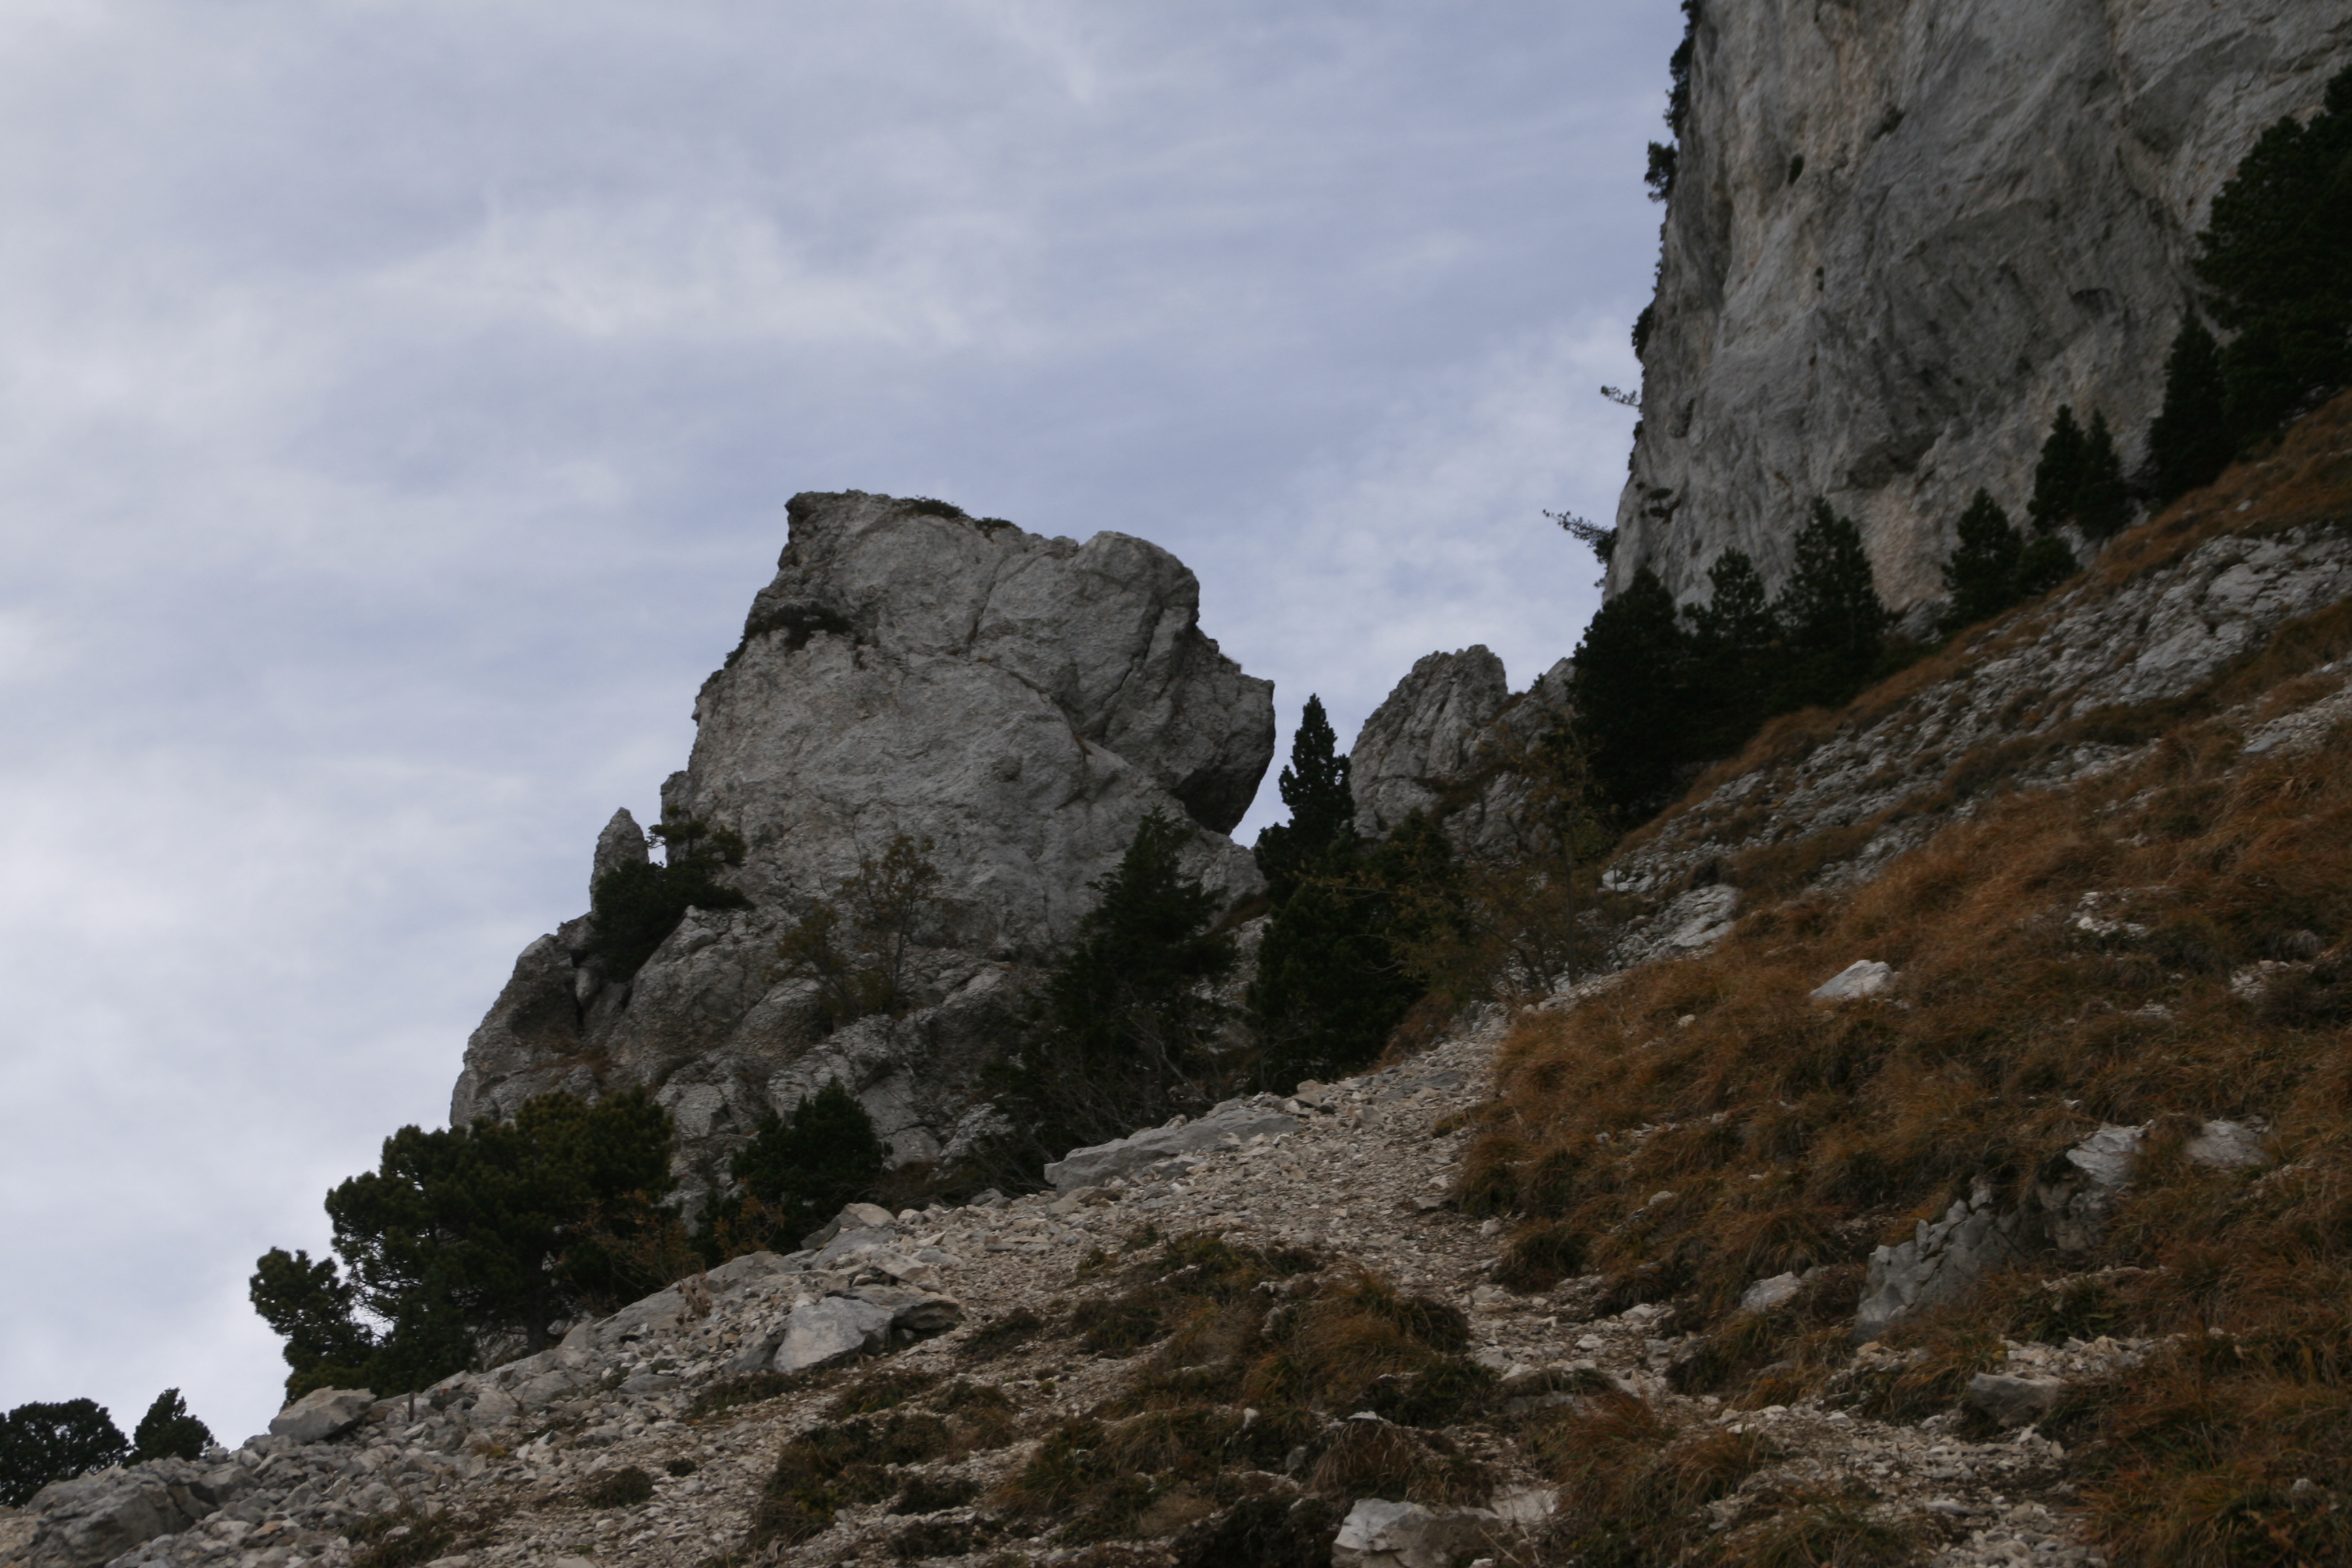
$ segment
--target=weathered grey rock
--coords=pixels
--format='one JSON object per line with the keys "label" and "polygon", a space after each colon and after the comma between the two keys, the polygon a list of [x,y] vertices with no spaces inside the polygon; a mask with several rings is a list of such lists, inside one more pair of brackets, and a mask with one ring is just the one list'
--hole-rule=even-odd
{"label": "weathered grey rock", "polygon": [[1181,1154],[1287,1131],[1297,1125],[1295,1119],[1266,1097],[1267,1104],[1253,1100],[1228,1101],[1200,1118],[1179,1126],[1150,1129],[1127,1138],[1073,1151],[1062,1160],[1045,1166],[1045,1178],[1062,1193],[1101,1184],[1112,1176],[1133,1171]]}
{"label": "weathered grey rock", "polygon": [[833,1296],[793,1308],[771,1363],[775,1372],[789,1373],[886,1350],[894,1310],[851,1296]]}
{"label": "weathered grey rock", "polygon": [[2198,1135],[2188,1142],[2183,1152],[2191,1162],[2220,1169],[2242,1168],[2269,1163],[2274,1159],[2265,1130],[2256,1125],[2217,1120],[2204,1122]]}
{"label": "weathered grey rock", "polygon": [[1415,1503],[1370,1499],[1356,1501],[1342,1523],[1332,1550],[1333,1568],[1451,1568],[1499,1541],[1504,1524],[1499,1516],[1485,1509],[1431,1509]]}
{"label": "weathered grey rock", "polygon": [[1796,1272],[1784,1273],[1751,1283],[1742,1294],[1739,1304],[1741,1310],[1753,1312],[1766,1311],[1795,1297],[1802,1289],[1803,1278]]}
{"label": "weathered grey rock", "polygon": [[1955,1296],[1983,1273],[2025,1258],[2039,1239],[2021,1210],[2001,1211],[1989,1185],[1979,1183],[1969,1199],[1955,1201],[1939,1221],[1919,1221],[1912,1240],[1874,1249],[1869,1260],[1864,1293],[1852,1334],[1858,1343],[1876,1339],[1888,1325],[1904,1316]]}
{"label": "weathered grey rock", "polygon": [[283,1408],[269,1423],[269,1434],[306,1444],[326,1441],[343,1434],[363,1419],[375,1401],[373,1392],[362,1390],[316,1389]]}
{"label": "weathered grey rock", "polygon": [[1979,485],[2017,514],[2056,405],[2104,411],[2133,462],[2161,397],[2164,358],[2195,287],[2188,264],[2210,198],[2262,130],[2283,114],[2315,107],[2330,77],[2352,58],[2352,16],[2297,0],[2160,0],[2123,7],[2026,0],[1903,0],[1865,7],[1768,0],[1702,8],[1644,370],[1641,420],[1609,575],[1614,592],[1645,563],[1682,599],[1705,596],[1706,570],[1726,548],[1744,549],[1776,585],[1789,570],[1792,534],[1817,495],[1860,521],[1884,595],[1896,606],[1937,601],[1958,518]]}
{"label": "weathered grey rock", "polygon": [[1386,834],[1414,810],[1433,808],[1447,783],[1470,773],[1479,763],[1478,749],[1487,731],[1511,700],[1503,662],[1482,644],[1453,653],[1434,652],[1423,657],[1365,721],[1349,752],[1350,781],[1360,831],[1369,837]]}
{"label": "weathered grey rock", "polygon": [[1373,838],[1391,831],[1416,809],[1435,816],[1457,850],[1486,858],[1515,857],[1542,847],[1547,834],[1533,805],[1535,792],[1519,767],[1531,747],[1569,717],[1571,665],[1563,658],[1517,697],[1509,692],[1503,664],[1483,645],[1456,652],[1423,656],[1367,721],[1349,753],[1350,777],[1360,834]]}
{"label": "weathered grey rock", "polygon": [[[1238,899],[1263,886],[1250,854],[1223,836],[1246,809],[1274,749],[1271,683],[1245,676],[1197,626],[1197,581],[1165,550],[1112,531],[1080,543],[943,514],[939,508],[848,491],[796,497],[776,577],[754,599],[741,645],[698,693],[692,759],[662,786],[662,809],[740,833],[748,852],[725,879],[753,901],[747,910],[694,910],[625,985],[603,973],[584,917],[532,944],[471,1040],[452,1102],[452,1122],[511,1114],[532,1093],[651,1085],[678,1127],[687,1197],[724,1182],[725,1158],[760,1121],[836,1079],[861,1100],[897,1163],[954,1158],[989,1131],[980,1079],[1028,973],[1071,934],[1141,821],[1155,811],[1195,826],[1185,866],[1217,892]],[[902,834],[923,844],[941,879],[906,974],[914,1010],[824,1031],[812,983],[783,971],[776,944],[793,921]],[[644,835],[625,811],[598,837],[598,872],[645,854]]]}
{"label": "weathered grey rock", "polygon": [[627,864],[646,864],[649,858],[646,836],[628,810],[625,807],[617,809],[600,834],[594,849],[590,883],[592,893],[595,882],[606,873]]}
{"label": "weathered grey rock", "polygon": [[1811,1001],[1832,1003],[1876,997],[1890,990],[1897,977],[1891,965],[1880,961],[1858,960],[1810,993]]}
{"label": "weathered grey rock", "polygon": [[32,1568],[93,1568],[155,1537],[175,1533],[209,1516],[252,1487],[251,1476],[238,1465],[161,1459],[130,1468],[118,1468],[52,1484],[32,1498],[27,1510],[40,1517],[26,1560]]}
{"label": "weathered grey rock", "polygon": [[2066,1384],[2060,1379],[1980,1373],[1970,1377],[1962,1397],[1968,1405],[1990,1416],[2006,1427],[2021,1426],[2038,1421],[2054,1408]]}

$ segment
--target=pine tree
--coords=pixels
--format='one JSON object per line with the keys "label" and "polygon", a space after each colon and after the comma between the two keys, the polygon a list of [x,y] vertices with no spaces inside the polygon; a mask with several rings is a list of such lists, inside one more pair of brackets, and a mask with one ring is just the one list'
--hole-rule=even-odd
{"label": "pine tree", "polygon": [[2070,405],[2061,405],[2039,457],[2027,512],[2037,532],[2049,532],[2074,520],[2085,464],[2087,439]]}
{"label": "pine tree", "polygon": [[467,1364],[485,1334],[515,1334],[534,1350],[544,1344],[551,1319],[584,1309],[609,1310],[665,1283],[645,1260],[677,1221],[660,1204],[671,1189],[672,1122],[643,1089],[586,1103],[560,1091],[527,1100],[513,1121],[431,1131],[410,1125],[385,1140],[379,1168],[340,1184],[325,1200],[341,1263],[274,1249],[260,1259],[248,1289],[257,1310],[286,1340],[289,1394],[333,1384],[394,1393],[425,1386]]}
{"label": "pine tree", "polygon": [[1671,596],[1646,563],[1639,568],[1625,590],[1603,604],[1589,624],[1574,655],[1576,726],[1600,790],[1611,807],[1626,820],[1636,820],[1659,807],[1689,746],[1690,645]]}
{"label": "pine tree", "polygon": [[1190,826],[1155,811],[1141,822],[1118,868],[1093,884],[1099,901],[1081,921],[1075,944],[1043,984],[1024,1040],[1000,1071],[1001,1104],[1014,1125],[1005,1155],[1030,1172],[1069,1149],[1121,1136],[1203,1103],[1213,1067],[1210,1050],[1226,1010],[1203,992],[1231,971],[1235,956],[1233,937],[1215,927],[1223,900],[1181,869],[1181,854],[1193,835]]}
{"label": "pine tree", "polygon": [[1687,749],[1695,757],[1727,756],[1738,749],[1769,714],[1778,675],[1781,639],[1762,578],[1744,551],[1727,550],[1709,568],[1710,595],[1707,605],[1685,612],[1691,625],[1693,739]]}
{"label": "pine tree", "polygon": [[133,1430],[131,1461],[138,1462],[167,1458],[195,1459],[215,1441],[209,1427],[189,1412],[178,1388],[168,1388],[159,1394]]}
{"label": "pine tree", "polygon": [[1372,1061],[1423,990],[1399,962],[1387,938],[1390,907],[1381,889],[1365,882],[1353,851],[1341,851],[1324,860],[1318,873],[1299,884],[1273,917],[1261,943],[1247,1001],[1260,1045],[1260,1085],[1284,1093],[1302,1079],[1338,1077]]}
{"label": "pine tree", "polygon": [[2228,429],[2239,449],[2276,431],[2292,418],[2352,381],[2352,68],[2330,81],[2322,111],[2306,121],[2285,116],[2264,132],[2215,198],[2193,263],[2215,321],[2238,334],[2221,353]]}
{"label": "pine tree", "polygon": [[1309,695],[1293,741],[1291,760],[1277,777],[1281,797],[1291,812],[1290,821],[1262,829],[1253,851],[1268,885],[1269,897],[1278,906],[1286,900],[1301,878],[1335,846],[1352,843],[1355,834],[1349,758],[1337,752],[1336,734],[1317,695]]}
{"label": "pine tree", "polygon": [[2018,602],[2047,593],[2080,570],[2079,564],[2063,538],[2053,533],[2036,537],[2026,545],[2017,563],[2013,580],[2014,600]]}
{"label": "pine tree", "polygon": [[2130,522],[2132,504],[2116,447],[2104,414],[2095,410],[2084,444],[2082,468],[2074,503],[2076,522],[2086,537],[2095,541],[2112,538]]}
{"label": "pine tree", "polygon": [[2233,455],[2220,344],[2200,319],[2192,313],[2184,322],[2168,354],[2163,406],[2149,431],[2149,449],[2158,506],[2218,479]]}
{"label": "pine tree", "polygon": [[1880,659],[1894,618],[1876,594],[1874,575],[1856,524],[1817,499],[1795,540],[1792,573],[1773,609],[1790,656],[1781,696],[1782,707],[1842,703],[1858,691]]}
{"label": "pine tree", "polygon": [[0,1418],[0,1506],[20,1507],[48,1484],[120,1464],[129,1457],[130,1447],[106,1410],[85,1397],[57,1403],[31,1403],[17,1406]]}
{"label": "pine tree", "polygon": [[1942,625],[1947,635],[1996,616],[2019,600],[2018,565],[2024,550],[2023,537],[1987,490],[1979,489],[1959,520],[1958,547],[1941,573],[1949,605]]}
{"label": "pine tree", "polygon": [[772,1238],[789,1250],[847,1204],[866,1196],[884,1171],[887,1152],[863,1107],[836,1079],[798,1102],[788,1119],[772,1113],[763,1119],[751,1142],[732,1156],[730,1170],[746,1195],[761,1205]]}

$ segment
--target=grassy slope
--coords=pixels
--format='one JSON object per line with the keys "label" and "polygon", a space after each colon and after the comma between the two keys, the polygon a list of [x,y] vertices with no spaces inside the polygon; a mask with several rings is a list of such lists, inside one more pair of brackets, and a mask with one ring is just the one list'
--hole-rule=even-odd
{"label": "grassy slope", "polygon": [[[1966,1300],[1895,1331],[1929,1353],[1880,1407],[1921,1414],[1949,1403],[1968,1373],[1998,1359],[1999,1338],[2063,1338],[2071,1332],[2169,1336],[2127,1383],[2077,1391],[2061,1419],[2095,1529],[2123,1562],[2321,1562],[2352,1560],[2352,733],[2301,756],[2242,758],[2245,728],[2341,684],[2318,668],[2352,653],[2352,605],[2287,626],[2205,689],[2171,708],[2132,765],[2042,794],[2007,795],[1845,894],[1811,894],[1792,879],[1748,879],[1750,913],[1705,958],[1652,968],[1573,1011],[1530,1016],[1507,1045],[1465,1192],[1477,1205],[1524,1216],[1509,1268],[1528,1280],[1578,1270],[1604,1273],[1617,1302],[1675,1300],[1687,1321],[1714,1326],[1707,1350],[1677,1380],[1755,1405],[1820,1389],[1847,1361],[1853,1304],[1870,1247],[1905,1236],[1981,1178],[2021,1198],[2038,1169],[2102,1122],[2152,1123],[2150,1151],[2095,1254],[2047,1258],[2024,1279],[1993,1279]],[[2118,543],[2094,570],[2107,581],[2143,572],[2221,531],[2262,531],[2352,514],[2352,399],[2318,414],[2272,458],[2232,472]],[[2265,1171],[2218,1172],[2187,1163],[2179,1150],[2207,1118],[2267,1121],[2280,1162]],[[1964,660],[1986,657],[2034,621],[2035,606],[1979,632],[1854,705],[1882,714]],[[1806,994],[1857,957],[1895,963],[1904,975],[1897,1001],[1824,1009]],[[1784,760],[1856,715],[1800,715],[1693,790]],[[1787,1270],[1822,1269],[1790,1306],[1763,1318],[1736,1314],[1747,1283]],[[2085,894],[2133,889],[2127,916],[2145,934],[2095,937],[2072,921]],[[2275,971],[2259,1000],[2232,994],[2233,973],[2323,950],[2317,962]],[[1696,827],[1690,805],[1643,837]]]}

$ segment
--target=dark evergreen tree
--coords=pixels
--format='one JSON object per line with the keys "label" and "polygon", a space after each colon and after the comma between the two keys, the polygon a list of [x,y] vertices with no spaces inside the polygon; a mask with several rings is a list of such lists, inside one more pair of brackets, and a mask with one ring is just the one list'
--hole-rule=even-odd
{"label": "dark evergreen tree", "polygon": [[1333,854],[1276,912],[1262,942],[1247,1000],[1260,1044],[1260,1086],[1285,1092],[1306,1079],[1329,1079],[1356,1070],[1377,1058],[1394,1028],[1422,994],[1422,988],[1404,969],[1388,942],[1389,901],[1379,888],[1366,884],[1357,855],[1344,851]]}
{"label": "dark evergreen tree", "polygon": [[1349,758],[1337,752],[1336,734],[1317,695],[1309,695],[1294,738],[1290,763],[1277,777],[1281,797],[1291,812],[1290,821],[1262,829],[1253,851],[1268,886],[1269,898],[1278,906],[1286,900],[1301,878],[1337,845],[1352,844],[1355,829]]}
{"label": "dark evergreen tree", "polygon": [[2286,116],[2264,132],[2215,198],[2193,263],[2215,321],[2238,334],[2221,353],[2228,426],[2239,448],[2267,436],[2352,380],[2352,68],[2331,80],[2321,112],[2304,122]]}
{"label": "dark evergreen tree", "polygon": [[1958,521],[1957,551],[1941,571],[1949,605],[1942,624],[1947,634],[1990,618],[2011,606],[2021,596],[2017,570],[2025,547],[2021,532],[1987,490],[1979,488]]}
{"label": "dark evergreen tree", "polygon": [[2053,534],[2040,535],[2027,543],[2016,565],[2014,579],[2014,598],[2019,602],[2046,593],[2073,575],[2081,568],[2063,538]]}
{"label": "dark evergreen tree", "polygon": [[2084,443],[2082,469],[2075,501],[2075,521],[2086,537],[2095,541],[2105,540],[2121,531],[2130,521],[2132,503],[2120,457],[2104,414],[2095,410]]}
{"label": "dark evergreen tree", "polygon": [[17,1406],[0,1418],[0,1506],[20,1507],[48,1484],[121,1464],[130,1456],[130,1447],[105,1410],[86,1397],[56,1403],[31,1403]]}
{"label": "dark evergreen tree", "polygon": [[588,1105],[564,1093],[528,1100],[513,1121],[434,1131],[406,1126],[385,1141],[380,1168],[340,1184],[325,1200],[342,1266],[274,1250],[260,1259],[250,1288],[256,1308],[287,1340],[290,1392],[338,1382],[389,1393],[419,1388],[467,1365],[485,1334],[511,1334],[534,1350],[547,1343],[550,1320],[583,1310],[608,1310],[663,1283],[641,1259],[676,1221],[659,1204],[669,1194],[672,1130],[668,1115],[640,1089]]}
{"label": "dark evergreen tree", "polygon": [[1081,921],[1075,945],[1044,982],[1024,1038],[1000,1071],[1001,1103],[1014,1124],[1003,1155],[1029,1173],[1069,1149],[1125,1135],[1177,1112],[1203,1109],[1213,1076],[1212,1047],[1226,1010],[1202,993],[1230,972],[1235,959],[1233,938],[1215,927],[1223,900],[1182,871],[1180,857],[1193,835],[1190,826],[1156,811],[1141,822],[1118,867],[1094,884],[1099,902]]}
{"label": "dark evergreen tree", "polygon": [[1689,746],[1690,644],[1671,596],[1646,563],[1639,568],[1625,590],[1603,604],[1589,624],[1574,655],[1575,723],[1596,783],[1608,805],[1624,820],[1636,820],[1661,806]]}
{"label": "dark evergreen tree", "polygon": [[1874,576],[1855,523],[1816,499],[1807,521],[1795,536],[1792,572],[1773,609],[1789,653],[1779,706],[1784,710],[1812,704],[1834,705],[1849,699],[1865,684],[1881,658],[1894,618],[1876,594]]}
{"label": "dark evergreen tree", "polygon": [[2061,405],[2036,463],[2033,489],[2026,511],[2037,532],[2049,532],[2074,520],[2085,467],[2087,439],[2070,405]]}
{"label": "dark evergreen tree", "polygon": [[630,978],[675,930],[690,906],[714,910],[750,908],[747,897],[715,879],[723,868],[740,865],[746,850],[741,837],[730,829],[715,829],[697,819],[673,819],[651,830],[651,836],[664,847],[665,862],[632,861],[619,864],[596,878],[592,887],[593,950],[613,978]]}
{"label": "dark evergreen tree", "polygon": [[194,1460],[215,1441],[208,1426],[189,1412],[178,1388],[168,1388],[159,1394],[137,1425],[132,1435],[132,1463],[168,1458]]}
{"label": "dark evergreen tree", "polygon": [[2149,432],[2149,460],[2159,506],[2218,479],[2233,455],[2220,346],[2210,331],[2193,312],[2179,331],[2168,356],[2163,405]]}
{"label": "dark evergreen tree", "polygon": [[742,1196],[757,1200],[772,1239],[788,1251],[848,1204],[867,1197],[883,1173],[887,1152],[865,1109],[836,1079],[796,1104],[789,1119],[772,1113],[762,1120],[753,1138],[731,1158],[730,1170],[741,1189],[732,1212],[741,1231]]}
{"label": "dark evergreen tree", "polygon": [[1692,675],[1691,756],[1704,758],[1728,756],[1738,750],[1769,714],[1779,677],[1781,640],[1762,578],[1744,551],[1727,550],[1709,567],[1710,596],[1706,605],[1685,611],[1691,626]]}

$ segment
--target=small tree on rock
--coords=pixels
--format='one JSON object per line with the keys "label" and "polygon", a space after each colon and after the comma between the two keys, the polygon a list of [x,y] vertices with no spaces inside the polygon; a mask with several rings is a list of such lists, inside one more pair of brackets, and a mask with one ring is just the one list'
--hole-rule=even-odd
{"label": "small tree on rock", "polygon": [[168,1388],[159,1394],[134,1428],[132,1436],[132,1463],[167,1458],[194,1460],[215,1441],[208,1426],[189,1412],[178,1388]]}
{"label": "small tree on rock", "polygon": [[729,829],[712,827],[698,819],[675,818],[649,830],[649,836],[664,847],[665,864],[626,860],[598,875],[592,887],[593,949],[613,979],[629,979],[681,923],[688,909],[725,910],[751,908],[748,897],[715,879],[722,869],[741,864],[746,847],[740,836]]}

